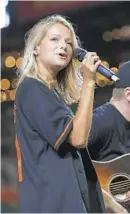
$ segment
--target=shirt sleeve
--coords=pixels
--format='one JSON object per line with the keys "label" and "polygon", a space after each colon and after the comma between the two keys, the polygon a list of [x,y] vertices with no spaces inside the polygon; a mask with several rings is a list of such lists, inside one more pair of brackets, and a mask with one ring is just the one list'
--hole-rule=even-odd
{"label": "shirt sleeve", "polygon": [[[105,126],[104,125],[104,118],[103,120],[102,116],[98,115],[94,113],[93,114],[92,125],[90,131],[88,141],[88,150],[92,159],[96,160],[97,157],[101,151],[102,147],[103,149],[105,145],[105,140],[107,136],[107,130]],[[105,122],[106,124],[106,121]]]}
{"label": "shirt sleeve", "polygon": [[24,115],[34,130],[36,130],[43,138],[46,142],[47,141],[57,152],[59,148],[65,141],[69,134],[72,129],[73,123],[73,117],[68,110],[68,109],[63,106],[56,96],[49,88],[38,81],[36,80],[31,79],[28,83],[28,84],[24,89],[23,95],[21,100],[22,110],[24,114]]}
{"label": "shirt sleeve", "polygon": [[101,129],[99,121],[100,119],[94,114],[93,113],[92,123],[90,131],[89,136],[88,142],[90,147],[94,145],[95,143],[96,145],[96,143],[100,138],[100,133],[101,135],[100,130]]}

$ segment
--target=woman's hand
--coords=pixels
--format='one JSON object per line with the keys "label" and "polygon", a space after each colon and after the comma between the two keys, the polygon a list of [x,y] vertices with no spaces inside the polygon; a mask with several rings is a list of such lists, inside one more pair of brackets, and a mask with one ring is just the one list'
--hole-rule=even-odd
{"label": "woman's hand", "polygon": [[[97,68],[101,61],[100,62],[99,58],[96,53],[92,52],[89,52],[83,61],[81,70],[83,73],[83,82],[81,90],[79,103],[75,116],[73,120],[73,129],[70,136],[70,140],[71,144],[77,148],[86,148],[86,147],[88,143],[88,138],[91,126],[92,120],[93,105],[94,97],[94,93],[96,76],[96,72]],[[81,125],[82,123],[82,127]]]}
{"label": "woman's hand", "polygon": [[100,60],[98,55],[94,52],[88,52],[86,57],[84,59],[82,63],[82,67],[83,77],[84,78],[88,80],[89,79],[94,79],[95,81],[96,77],[96,71],[98,67],[101,62],[101,60]]}

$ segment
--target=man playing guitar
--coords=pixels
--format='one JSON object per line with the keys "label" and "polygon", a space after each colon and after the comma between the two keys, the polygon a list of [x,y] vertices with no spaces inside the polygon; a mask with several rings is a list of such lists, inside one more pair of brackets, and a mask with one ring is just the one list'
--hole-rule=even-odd
{"label": "man playing guitar", "polygon": [[[113,94],[110,102],[103,105],[95,109],[93,115],[93,120],[89,138],[88,149],[92,160],[107,163],[107,167],[108,168],[104,167],[103,171],[109,174],[109,168],[111,160],[116,159],[116,167],[117,165],[117,159],[123,155],[127,154],[127,161],[130,160],[130,103],[130,60],[121,66],[118,71],[117,75],[120,80],[116,82],[113,90]],[[125,210],[121,210],[123,207],[118,203],[120,199],[124,197],[124,201],[128,201],[128,205],[127,210],[130,210],[130,187],[129,185],[125,192],[114,194],[115,197],[111,200],[112,206],[109,204],[109,207],[115,208],[114,212],[120,212],[122,213],[127,211]],[[127,177],[124,181],[120,181],[121,175],[114,180],[119,183],[112,183],[113,187],[118,187],[118,191],[123,186],[120,184],[126,184],[126,180],[130,186],[130,167],[127,167],[128,169],[127,173],[122,173]],[[106,207],[108,204],[106,199],[108,193],[102,186],[104,194],[104,198],[106,202]],[[128,162],[123,164],[125,170],[126,165],[128,166]],[[113,206],[114,201],[117,206],[115,206]],[[112,195],[109,194],[109,197],[112,198]],[[118,169],[118,176],[120,173]],[[94,165],[96,166],[96,162]],[[100,182],[100,177],[99,180]]]}

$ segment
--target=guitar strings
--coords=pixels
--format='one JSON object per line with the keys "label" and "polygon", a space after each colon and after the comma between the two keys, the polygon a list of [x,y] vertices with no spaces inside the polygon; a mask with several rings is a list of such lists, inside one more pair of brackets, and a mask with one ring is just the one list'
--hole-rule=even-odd
{"label": "guitar strings", "polygon": [[111,187],[109,188],[113,188],[111,189],[116,188],[124,187],[125,186],[130,187],[130,184],[126,184],[128,183],[116,186],[111,186],[113,187],[109,186]]}
{"label": "guitar strings", "polygon": [[[130,188],[127,188],[130,186],[127,185],[125,185],[123,186],[110,188],[112,191],[119,190],[119,189],[122,190],[126,188],[128,190],[128,192]],[[124,187],[125,187],[125,188],[124,188]]]}
{"label": "guitar strings", "polygon": [[[125,181],[117,182],[110,185],[110,188],[113,193],[119,191],[119,190],[122,191],[120,190],[124,191],[122,190],[130,191],[130,181],[128,180]],[[108,185],[102,185],[102,187],[108,187]]]}
{"label": "guitar strings", "polygon": [[123,185],[128,185],[129,187],[130,183],[130,182],[124,182],[122,183],[117,184],[113,185],[115,184],[111,185],[112,184],[108,185],[112,188],[115,187],[125,186]]}
{"label": "guitar strings", "polygon": [[118,190],[122,191],[121,190],[124,191],[128,192],[130,188],[128,188],[128,186],[123,187],[125,186],[123,186],[118,188],[117,187],[112,189],[110,188],[112,192],[116,191],[120,191]]}
{"label": "guitar strings", "polygon": [[[127,183],[130,184],[130,180],[123,180],[125,181],[121,181],[110,184],[111,188],[113,186],[116,186]],[[105,186],[109,186],[107,185],[102,185]]]}

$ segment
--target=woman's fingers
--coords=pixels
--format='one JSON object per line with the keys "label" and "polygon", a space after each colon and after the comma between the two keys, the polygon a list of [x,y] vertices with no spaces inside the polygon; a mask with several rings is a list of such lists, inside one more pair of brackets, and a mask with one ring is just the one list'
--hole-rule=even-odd
{"label": "woman's fingers", "polygon": [[101,62],[101,60],[100,60],[98,55],[94,52],[89,52],[83,61],[83,63],[85,66],[88,71],[89,69],[89,71],[94,73],[95,71],[96,73],[97,68]]}
{"label": "woman's fingers", "polygon": [[97,69],[101,62],[101,60],[98,60],[94,65],[94,70],[98,70]]}
{"label": "woman's fingers", "polygon": [[99,56],[95,55],[96,56],[92,56],[90,59],[90,64],[93,64],[91,65],[95,64],[95,61],[96,63],[99,59]]}
{"label": "woman's fingers", "polygon": [[85,63],[90,62],[90,61],[93,56],[97,56],[97,53],[95,52],[88,52],[83,61],[83,63]]}

